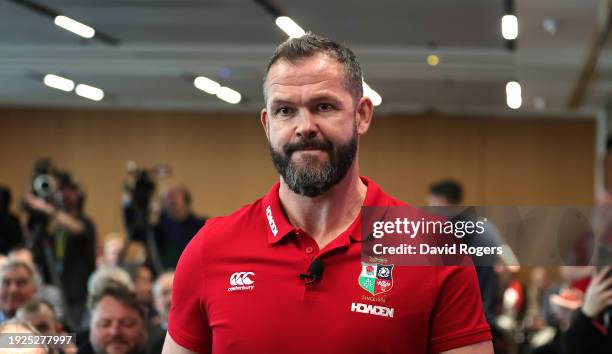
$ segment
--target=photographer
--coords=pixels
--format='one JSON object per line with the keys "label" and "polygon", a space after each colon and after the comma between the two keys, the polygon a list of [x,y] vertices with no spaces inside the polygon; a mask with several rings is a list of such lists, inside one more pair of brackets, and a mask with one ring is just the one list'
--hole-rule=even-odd
{"label": "photographer", "polygon": [[166,165],[157,165],[151,168],[141,168],[134,162],[130,161],[127,165],[127,170],[129,177],[124,186],[126,192],[123,198],[123,219],[129,241],[135,241],[142,244],[146,250],[146,265],[153,271],[155,275],[162,273],[164,269],[164,264],[160,256],[160,247],[166,247],[166,245],[158,245],[152,220],[156,218],[152,215],[156,208],[152,202],[152,198],[156,189],[156,180],[160,178],[164,178],[168,176],[170,172],[170,168]]}
{"label": "photographer", "polygon": [[85,308],[87,297],[86,283],[89,276],[95,269],[95,256],[96,238],[94,224],[83,212],[85,196],[80,187],[69,178],[65,178],[59,182],[59,190],[55,192],[55,200],[60,201],[56,204],[30,193],[26,194],[24,201],[29,209],[35,213],[40,213],[46,217],[46,224],[42,228],[41,234],[34,236],[34,250],[38,263],[43,265],[48,277],[58,276],[63,290],[67,307],[67,314],[72,324],[79,325]]}
{"label": "photographer", "polygon": [[612,281],[611,266],[607,266],[598,271],[592,278],[585,295],[582,307],[577,313],[568,330],[566,336],[567,354],[598,354],[609,353],[612,346],[612,338],[610,322],[610,315],[612,303]]}

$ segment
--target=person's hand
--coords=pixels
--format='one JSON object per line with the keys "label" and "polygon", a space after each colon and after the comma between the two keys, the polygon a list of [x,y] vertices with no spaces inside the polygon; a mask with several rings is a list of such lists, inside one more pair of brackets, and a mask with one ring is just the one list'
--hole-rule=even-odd
{"label": "person's hand", "polygon": [[606,266],[598,272],[596,272],[592,278],[588,288],[587,288],[582,309],[583,313],[590,318],[597,318],[608,306],[612,306],[612,274],[610,274],[612,267],[610,266]]}
{"label": "person's hand", "polygon": [[574,288],[562,289],[559,294],[553,294],[549,297],[550,309],[554,317],[559,322],[559,327],[563,330],[567,330],[570,324],[576,310],[578,310],[583,303],[583,299],[584,295],[582,291]]}
{"label": "person's hand", "polygon": [[37,197],[31,193],[27,193],[24,197],[25,202],[30,208],[44,213],[50,215],[54,213],[55,209],[52,205],[41,198]]}

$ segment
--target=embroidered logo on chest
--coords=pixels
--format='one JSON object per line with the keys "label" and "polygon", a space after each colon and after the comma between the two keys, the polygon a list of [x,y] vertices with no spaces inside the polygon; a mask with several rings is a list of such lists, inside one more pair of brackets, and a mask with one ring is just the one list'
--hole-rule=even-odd
{"label": "embroidered logo on chest", "polygon": [[234,272],[230,277],[230,286],[227,290],[228,292],[241,291],[250,291],[254,289],[254,280],[250,278],[255,276],[255,272]]}
{"label": "embroidered logo on chest", "polygon": [[373,295],[383,294],[390,291],[393,286],[393,271],[394,265],[387,265],[376,263],[372,263],[362,262],[362,268],[358,280],[360,287]]}

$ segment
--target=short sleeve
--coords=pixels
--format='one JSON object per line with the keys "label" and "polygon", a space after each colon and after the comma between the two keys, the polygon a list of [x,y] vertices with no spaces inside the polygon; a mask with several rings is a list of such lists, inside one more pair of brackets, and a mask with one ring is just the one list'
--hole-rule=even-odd
{"label": "short sleeve", "polygon": [[485,319],[479,287],[474,266],[448,266],[437,268],[440,287],[431,323],[431,341],[430,345],[432,353],[438,353],[452,349],[470,345],[485,341],[491,340],[490,329]]}
{"label": "short sleeve", "polygon": [[168,323],[168,331],[173,340],[181,346],[189,350],[200,353],[210,353],[212,335],[205,310],[203,298],[205,281],[203,273],[202,250],[201,246],[206,227],[203,227],[196,235],[187,246],[183,252],[178,262],[174,277],[171,306]]}

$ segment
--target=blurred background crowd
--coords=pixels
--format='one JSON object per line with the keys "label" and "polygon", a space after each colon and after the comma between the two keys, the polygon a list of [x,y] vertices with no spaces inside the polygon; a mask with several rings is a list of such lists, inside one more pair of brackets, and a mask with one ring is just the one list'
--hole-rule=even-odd
{"label": "blurred background crowd", "polygon": [[[192,196],[185,185],[170,185],[162,189],[157,187],[157,180],[170,174],[167,166],[145,169],[129,163],[122,201],[117,203],[124,222],[122,230],[99,237],[93,220],[85,212],[86,194],[69,172],[56,169],[49,158],[35,161],[31,179],[31,188],[14,203],[11,190],[0,186],[0,323],[29,324],[42,334],[53,335],[69,332],[78,334],[76,345],[67,346],[62,350],[67,353],[109,353],[114,352],[137,353],[161,353],[171,301],[173,270],[183,249],[206,221],[205,217],[197,215],[192,208]],[[579,266],[546,267],[542,266],[521,267],[510,252],[495,261],[496,266],[477,266],[477,272],[485,313],[494,335],[495,353],[606,353],[611,348],[608,334],[612,283],[611,267]],[[451,207],[464,205],[464,189],[456,179],[443,179],[431,184],[427,192],[428,206]],[[503,235],[486,235],[490,242],[504,244]],[[10,207],[13,203],[20,205],[20,216],[25,218],[24,224]],[[609,205],[609,200],[601,200],[602,205]]]}
{"label": "blurred background crowd", "polygon": [[182,250],[207,220],[194,214],[191,205],[192,198],[188,189],[180,185],[170,186],[160,192],[156,190],[156,173],[164,173],[153,169],[138,169],[133,163],[128,167],[129,174],[121,207],[125,226],[120,232],[98,237],[94,221],[84,213],[86,194],[68,172],[57,170],[47,158],[34,163],[32,178],[32,188],[18,199],[26,220],[23,224],[10,210],[12,194],[8,188],[0,186],[0,323],[17,320],[30,324],[43,335],[58,335],[64,333],[77,333],[76,345],[64,347],[64,352],[95,353],[136,352],[161,353],[171,301],[173,272]]}

